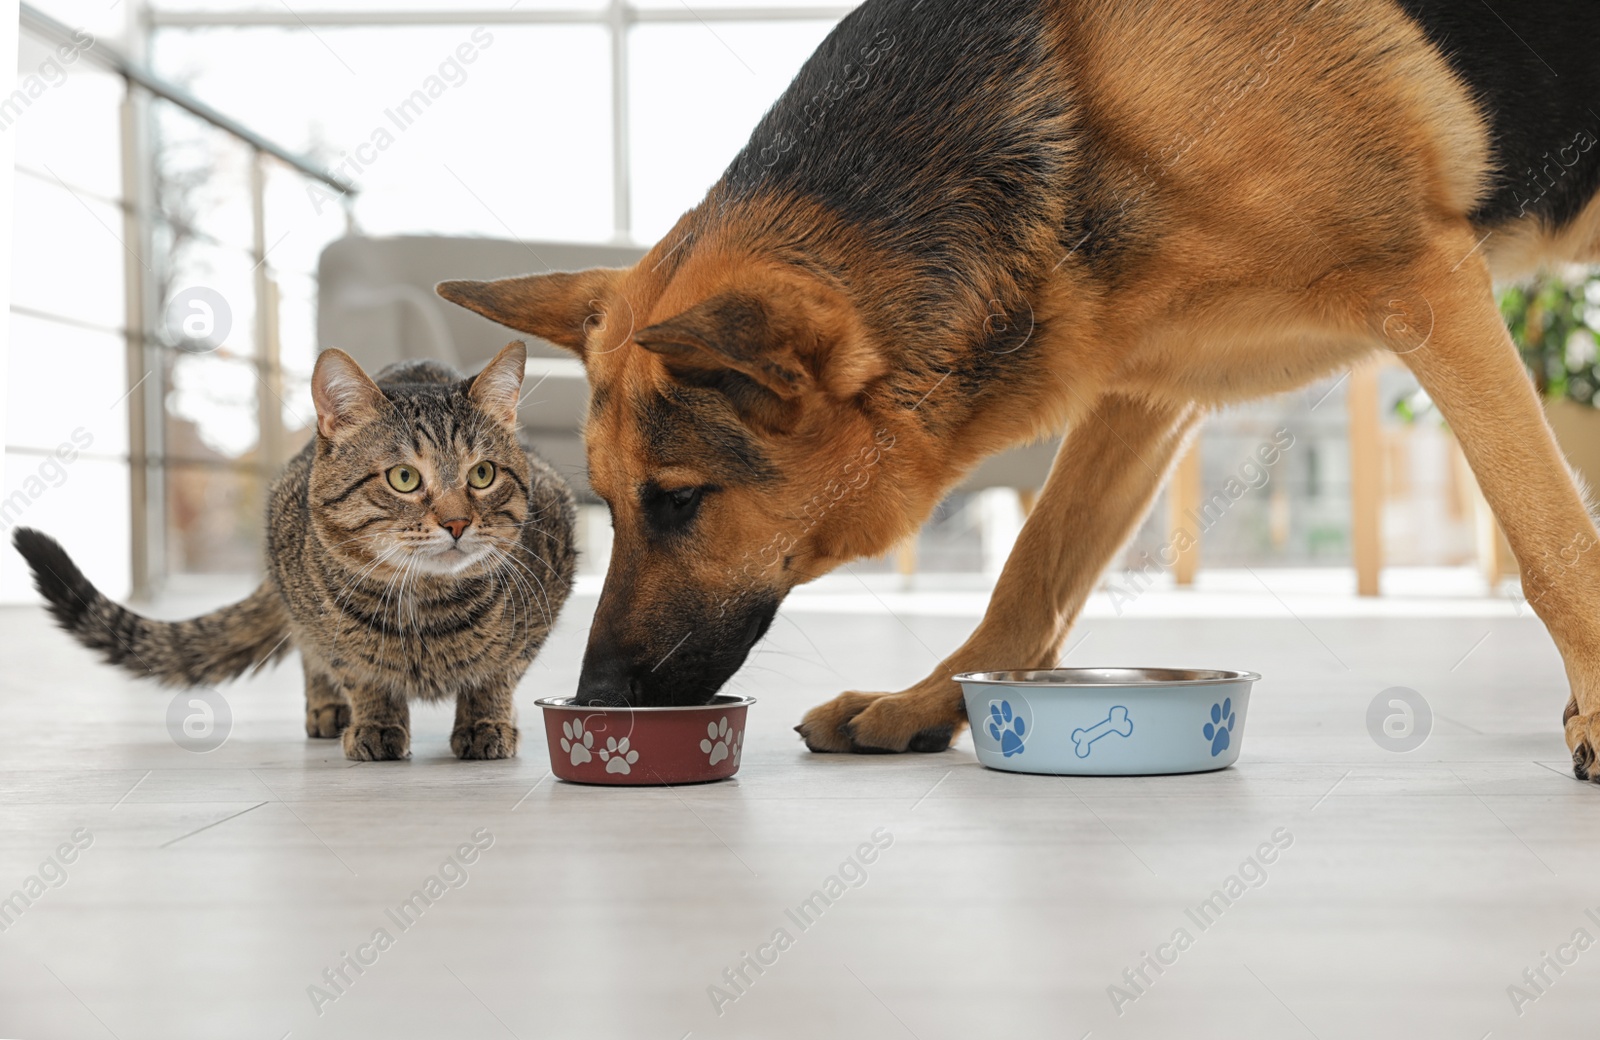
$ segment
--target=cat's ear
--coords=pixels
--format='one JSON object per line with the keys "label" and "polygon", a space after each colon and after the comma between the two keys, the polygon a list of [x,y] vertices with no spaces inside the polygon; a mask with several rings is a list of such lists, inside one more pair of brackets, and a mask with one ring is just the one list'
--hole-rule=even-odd
{"label": "cat's ear", "polygon": [[332,438],[345,431],[377,418],[389,408],[388,402],[382,391],[366,374],[355,360],[341,350],[329,348],[318,356],[312,379],[312,394],[318,418],[318,430],[322,437]]}
{"label": "cat's ear", "polygon": [[589,331],[604,327],[607,313],[615,304],[615,290],[627,270],[598,268],[580,272],[555,272],[486,281],[453,280],[437,284],[437,295],[512,329],[537,336],[581,355]]}
{"label": "cat's ear", "polygon": [[480,409],[505,424],[514,426],[527,355],[525,344],[515,341],[503,348],[471,383],[468,394]]}

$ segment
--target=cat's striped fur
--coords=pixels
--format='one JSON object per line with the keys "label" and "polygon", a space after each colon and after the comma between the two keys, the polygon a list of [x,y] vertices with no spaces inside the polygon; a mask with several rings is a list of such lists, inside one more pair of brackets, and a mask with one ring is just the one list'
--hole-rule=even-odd
{"label": "cat's striped fur", "polygon": [[[348,356],[333,350],[320,357],[313,385],[319,435],[287,465],[271,490],[268,521],[268,577],[247,599],[190,621],[160,622],[142,617],[99,594],[53,538],[22,528],[13,536],[55,618],[84,644],[136,674],[171,684],[204,684],[231,679],[297,648],[305,661],[308,736],[342,738],[349,757],[366,760],[409,756],[409,698],[457,698],[452,747],[463,758],[506,758],[518,748],[512,698],[514,687],[547,637],[572,584],[575,566],[573,497],[563,478],[515,437],[515,411],[526,354],[521,344],[511,344],[475,379],[465,380],[434,361],[390,366],[372,383]],[[416,488],[402,492],[388,474],[407,467],[420,478]],[[491,463],[493,477],[482,489],[467,481],[475,466]]]}

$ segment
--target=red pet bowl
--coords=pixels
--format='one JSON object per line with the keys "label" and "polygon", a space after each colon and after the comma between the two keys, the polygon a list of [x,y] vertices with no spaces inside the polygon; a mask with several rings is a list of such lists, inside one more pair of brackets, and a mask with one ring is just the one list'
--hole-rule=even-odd
{"label": "red pet bowl", "polygon": [[617,708],[581,706],[569,698],[547,698],[536,701],[543,713],[552,771],[559,779],[583,783],[618,785],[659,785],[716,781],[735,775],[741,760],[747,707],[755,701],[749,697],[717,696],[708,705],[679,707]]}

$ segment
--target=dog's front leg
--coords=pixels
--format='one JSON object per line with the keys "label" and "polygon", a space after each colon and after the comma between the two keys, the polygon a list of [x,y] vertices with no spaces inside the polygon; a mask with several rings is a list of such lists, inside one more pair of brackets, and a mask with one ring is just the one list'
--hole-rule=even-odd
{"label": "dog's front leg", "polygon": [[1146,512],[1198,411],[1191,406],[1154,405],[1117,396],[1101,398],[1064,441],[1039,499],[1007,561],[983,619],[967,641],[921,682],[897,694],[848,692],[810,711],[797,729],[812,751],[867,752],[937,751],[945,749],[966,719],[961,690],[951,677],[965,671],[1050,667],[1069,627],[1108,562]]}

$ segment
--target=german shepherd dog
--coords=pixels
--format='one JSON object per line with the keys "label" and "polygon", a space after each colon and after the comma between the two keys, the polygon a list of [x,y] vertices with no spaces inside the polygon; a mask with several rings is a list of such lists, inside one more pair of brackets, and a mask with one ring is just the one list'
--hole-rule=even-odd
{"label": "german shepherd dog", "polygon": [[1144,514],[1185,439],[1210,409],[1326,378],[1383,349],[1400,357],[1448,419],[1521,565],[1525,590],[1563,655],[1571,691],[1563,722],[1578,778],[1600,777],[1600,575],[1600,539],[1499,314],[1490,284],[1560,261],[1600,261],[1600,61],[1600,7],[1577,0],[1496,4],[1443,0],[867,0],[829,35],[712,189],[636,267],[441,284],[444,298],[577,353],[592,386],[585,431],[592,486],[611,508],[616,541],[580,675],[580,701],[649,705],[703,703],[739,668],[789,590],[852,558],[882,554],[914,531],[961,476],[990,452],[1065,430],[1065,441],[975,632],[926,678],[900,693],[847,692],[809,712],[797,729],[814,752],[941,751],[965,720],[956,672],[1048,667],[1101,572]]}

